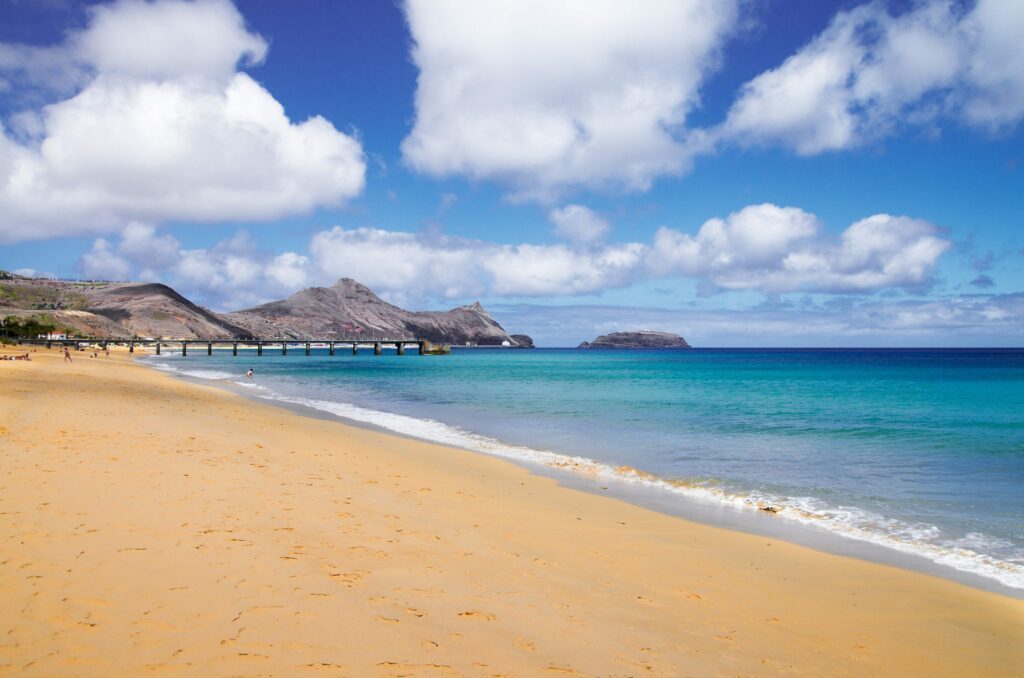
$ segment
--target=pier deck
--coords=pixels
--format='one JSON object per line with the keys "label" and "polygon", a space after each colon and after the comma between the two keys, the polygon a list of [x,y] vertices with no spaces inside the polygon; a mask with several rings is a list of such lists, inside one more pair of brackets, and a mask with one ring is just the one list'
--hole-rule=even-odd
{"label": "pier deck", "polygon": [[129,352],[134,353],[136,347],[155,347],[156,354],[160,355],[163,347],[180,348],[183,355],[188,355],[189,347],[205,349],[207,355],[212,355],[214,348],[231,348],[233,355],[237,356],[239,347],[255,347],[257,356],[262,356],[265,350],[280,350],[283,355],[287,355],[290,347],[302,350],[308,356],[314,346],[327,348],[329,355],[334,356],[339,348],[350,349],[355,356],[361,348],[372,348],[375,355],[382,355],[384,347],[395,348],[398,355],[404,355],[407,347],[415,347],[419,355],[423,355],[430,344],[428,340],[403,338],[375,338],[319,339],[315,338],[289,339],[278,338],[262,339],[129,339],[102,337],[61,339],[20,339],[17,343],[27,345],[45,345],[48,349],[54,345],[80,347],[85,346],[97,346],[103,349],[112,344],[128,345]]}

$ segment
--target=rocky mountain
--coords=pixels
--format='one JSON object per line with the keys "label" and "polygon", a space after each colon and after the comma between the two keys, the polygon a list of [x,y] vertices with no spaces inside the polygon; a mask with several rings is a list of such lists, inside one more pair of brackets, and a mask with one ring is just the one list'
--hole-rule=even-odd
{"label": "rocky mountain", "polygon": [[506,342],[513,346],[532,346],[532,340],[524,335],[510,336],[479,303],[454,308],[447,311],[431,311],[411,312],[382,300],[367,287],[349,278],[343,278],[331,287],[313,287],[304,289],[286,299],[224,315],[228,320],[247,329],[249,333],[258,336],[273,336],[333,338],[372,337],[395,338],[425,338],[438,343],[490,345],[499,346]]}
{"label": "rocky mountain", "polygon": [[33,319],[80,336],[188,338],[226,339],[255,337],[272,338],[424,338],[438,343],[491,345],[532,346],[532,340],[524,335],[510,336],[479,303],[444,311],[410,312],[383,301],[368,288],[350,279],[343,279],[330,288],[307,288],[283,300],[232,313],[217,313],[198,306],[167,286],[159,283],[70,281],[28,278],[0,271],[0,318],[15,317],[21,322]]}
{"label": "rocky mountain", "polygon": [[66,330],[82,336],[98,336],[128,338],[135,336],[181,338],[228,338],[247,335],[246,329],[232,323],[221,315],[196,305],[168,286],[156,283],[64,281],[24,277],[6,273],[0,279],[0,317],[15,317],[21,320],[34,319],[51,325],[57,330]]}
{"label": "rocky mountain", "polygon": [[680,349],[691,348],[687,342],[680,335],[664,332],[641,330],[618,332],[600,336],[591,342],[584,341],[577,348],[602,349]]}

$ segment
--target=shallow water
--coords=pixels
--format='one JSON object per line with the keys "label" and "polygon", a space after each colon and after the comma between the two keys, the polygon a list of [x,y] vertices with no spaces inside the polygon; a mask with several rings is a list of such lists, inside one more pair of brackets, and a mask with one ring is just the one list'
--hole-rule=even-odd
{"label": "shallow water", "polygon": [[[770,504],[780,517],[907,552],[1024,590],[1024,350],[788,350],[582,351],[570,349],[456,350],[451,356],[430,357],[337,353],[250,354],[149,358],[154,364],[198,378],[242,383],[262,395],[411,435],[475,450],[623,480],[693,500],[757,509]],[[252,385],[243,376],[249,366],[257,373]]]}

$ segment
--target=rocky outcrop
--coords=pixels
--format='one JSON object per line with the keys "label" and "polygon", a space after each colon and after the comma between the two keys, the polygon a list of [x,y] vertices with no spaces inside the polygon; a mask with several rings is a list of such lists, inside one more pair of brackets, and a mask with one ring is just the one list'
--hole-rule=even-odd
{"label": "rocky outcrop", "polygon": [[584,341],[577,347],[589,349],[682,349],[691,348],[687,342],[680,335],[664,332],[642,330],[634,331],[617,332],[600,336],[591,342]]}
{"label": "rocky outcrop", "polygon": [[[245,327],[256,336],[299,336],[323,338],[423,338],[439,343],[462,345],[501,346],[505,341],[514,346],[520,344],[504,330],[479,303],[454,308],[447,311],[411,312],[384,301],[365,286],[349,278],[343,278],[331,287],[315,287],[304,289],[286,299],[225,315],[233,322]],[[530,345],[533,341],[521,334]]]}
{"label": "rocky outcrop", "polygon": [[531,337],[523,334],[512,334],[510,337],[514,346],[521,348],[534,348],[535,346]]}

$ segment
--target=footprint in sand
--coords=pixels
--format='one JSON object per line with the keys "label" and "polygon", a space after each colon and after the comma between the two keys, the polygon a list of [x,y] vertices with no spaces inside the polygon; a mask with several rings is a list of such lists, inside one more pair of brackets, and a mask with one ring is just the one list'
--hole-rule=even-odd
{"label": "footprint in sand", "polygon": [[521,637],[517,637],[513,642],[514,646],[521,650],[526,651],[531,653],[536,651],[536,645],[532,642],[525,639]]}
{"label": "footprint in sand", "polygon": [[496,615],[492,614],[484,613],[474,610],[459,612],[458,615],[460,617],[485,621],[493,621],[497,619]]}
{"label": "footprint in sand", "polygon": [[340,673],[343,674],[347,672],[349,668],[347,665],[337,663],[325,662],[317,662],[303,665],[299,668],[320,672],[328,672],[335,675]]}
{"label": "footprint in sand", "polygon": [[345,586],[350,588],[356,586],[364,577],[368,573],[365,571],[358,571],[354,572],[330,572],[328,573],[331,578]]}

